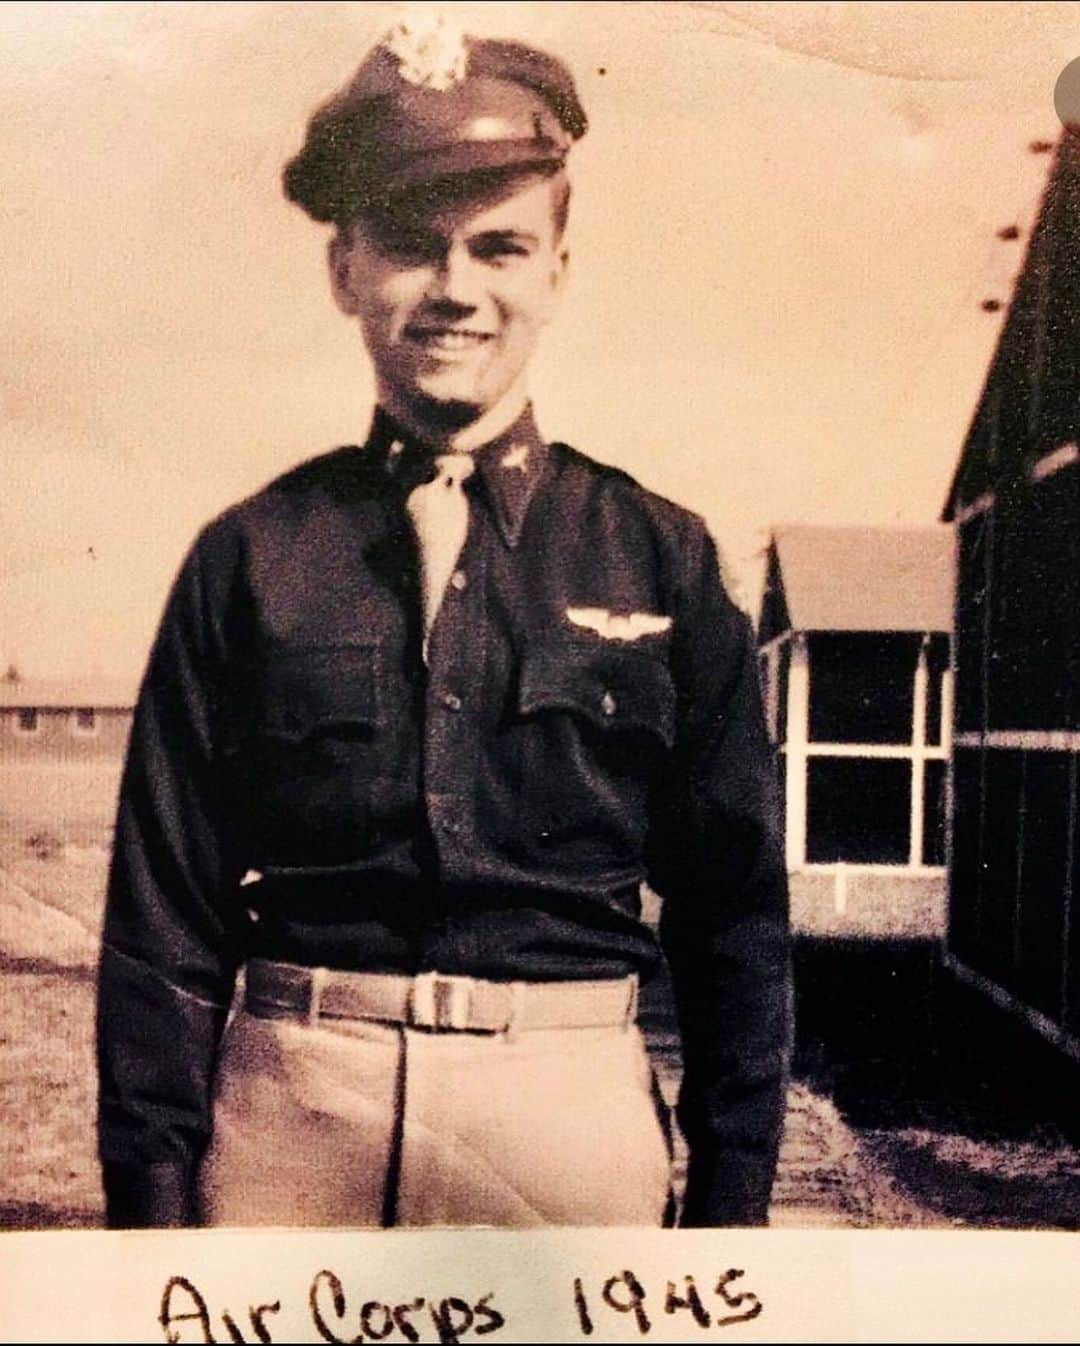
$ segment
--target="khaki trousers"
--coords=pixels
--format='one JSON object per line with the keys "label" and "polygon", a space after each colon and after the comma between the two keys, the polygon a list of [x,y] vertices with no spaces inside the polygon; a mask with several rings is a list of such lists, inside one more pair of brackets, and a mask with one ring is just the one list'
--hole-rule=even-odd
{"label": "khaki trousers", "polygon": [[533,1030],[515,1034],[436,1031],[350,1020],[264,1019],[242,1010],[227,1029],[218,1072],[213,1138],[200,1175],[203,1222],[216,1225],[419,1226],[661,1225],[669,1197],[670,1163],[667,1141],[656,1112],[652,1074],[640,1032],[635,1026]]}

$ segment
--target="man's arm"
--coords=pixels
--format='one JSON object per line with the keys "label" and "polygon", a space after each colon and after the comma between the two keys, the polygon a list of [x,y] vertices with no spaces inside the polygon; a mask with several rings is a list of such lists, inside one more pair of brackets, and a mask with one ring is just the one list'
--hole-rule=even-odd
{"label": "man's arm", "polygon": [[225,565],[205,539],[190,554],[172,590],[139,695],[121,790],[101,952],[98,1007],[99,1138],[109,1226],[124,1227],[188,1224],[195,1220],[193,1197],[195,1170],[209,1134],[213,1065],[234,982],[238,951],[233,907],[237,876],[223,808],[218,736],[225,644],[223,628]]}
{"label": "man's arm", "polygon": [[685,1068],[677,1115],[691,1151],[682,1222],[685,1227],[765,1224],[783,1120],[791,1028],[791,981],[787,894],[775,760],[764,726],[751,625],[724,592],[712,540],[696,519],[685,549],[687,560],[671,661],[679,695],[679,721],[672,770],[658,792],[650,850],[650,881],[663,898],[661,936],[671,971],[682,1037]]}

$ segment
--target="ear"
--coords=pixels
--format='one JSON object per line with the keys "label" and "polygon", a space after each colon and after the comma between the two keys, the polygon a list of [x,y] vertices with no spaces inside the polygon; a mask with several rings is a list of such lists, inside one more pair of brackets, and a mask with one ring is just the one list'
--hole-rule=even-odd
{"label": "ear", "polygon": [[558,254],[553,279],[553,285],[556,295],[560,295],[566,284],[569,271],[570,255],[568,248],[562,248]]}
{"label": "ear", "polygon": [[351,275],[353,253],[352,240],[348,234],[339,229],[329,241],[327,258],[332,292],[338,308],[348,316],[356,316],[358,311]]}
{"label": "ear", "polygon": [[548,318],[552,317],[560,300],[568,279],[570,257],[568,249],[563,248],[558,253],[552,264],[550,275],[550,301]]}

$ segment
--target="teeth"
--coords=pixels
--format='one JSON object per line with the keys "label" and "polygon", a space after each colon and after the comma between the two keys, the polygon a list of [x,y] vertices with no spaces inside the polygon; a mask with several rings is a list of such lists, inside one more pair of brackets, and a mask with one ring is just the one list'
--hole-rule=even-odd
{"label": "teeth", "polygon": [[486,339],[482,334],[478,334],[466,332],[426,332],[421,334],[421,339],[425,344],[449,351],[462,350],[478,344]]}

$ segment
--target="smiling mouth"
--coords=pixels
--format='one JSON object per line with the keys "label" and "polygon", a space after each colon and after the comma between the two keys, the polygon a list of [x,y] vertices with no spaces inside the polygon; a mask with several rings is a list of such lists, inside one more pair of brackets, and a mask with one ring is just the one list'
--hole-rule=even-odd
{"label": "smiling mouth", "polygon": [[463,329],[411,326],[406,329],[406,337],[413,343],[433,352],[457,353],[475,349],[493,339],[493,334]]}

